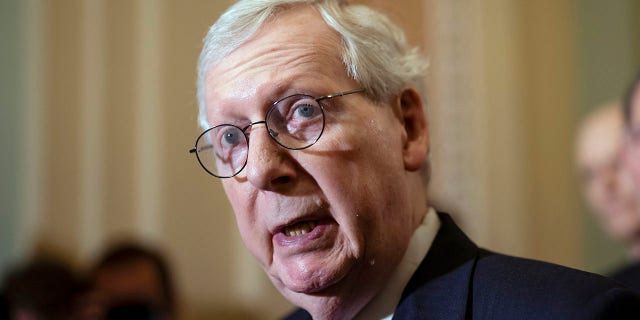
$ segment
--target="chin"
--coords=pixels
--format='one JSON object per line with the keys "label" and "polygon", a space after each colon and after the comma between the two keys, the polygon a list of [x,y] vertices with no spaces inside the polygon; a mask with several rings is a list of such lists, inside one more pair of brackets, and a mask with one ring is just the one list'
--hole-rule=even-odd
{"label": "chin", "polygon": [[365,294],[358,294],[352,290],[352,283],[347,279],[343,279],[333,283],[327,283],[323,286],[317,286],[317,283],[305,288],[309,290],[299,290],[304,287],[280,287],[278,289],[285,298],[295,305],[304,309],[312,315],[314,319],[351,319],[372,297]]}
{"label": "chin", "polygon": [[331,265],[327,263],[321,263],[313,265],[306,264],[301,261],[293,262],[289,264],[285,267],[277,268],[279,272],[273,273],[271,279],[274,284],[282,294],[288,297],[298,299],[305,297],[309,298],[313,296],[317,297],[339,295],[342,287],[348,283],[354,267],[355,267],[354,261],[349,260],[341,264]]}
{"label": "chin", "polygon": [[337,284],[347,280],[357,264],[358,260],[354,258],[345,257],[344,255],[334,255],[328,254],[324,253],[320,254],[311,253],[285,259],[276,259],[271,267],[271,272],[272,278],[276,279],[286,290],[297,293],[310,294],[316,294],[329,289]]}
{"label": "chin", "polygon": [[337,274],[334,272],[328,272],[325,270],[320,269],[315,271],[305,270],[296,270],[293,272],[287,274],[282,277],[282,285],[287,290],[294,293],[303,294],[316,294],[326,290],[344,278],[343,274]]}

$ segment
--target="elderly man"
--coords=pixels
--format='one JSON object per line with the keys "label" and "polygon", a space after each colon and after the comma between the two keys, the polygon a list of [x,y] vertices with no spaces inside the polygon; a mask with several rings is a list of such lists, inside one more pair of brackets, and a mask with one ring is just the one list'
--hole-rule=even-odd
{"label": "elderly man", "polygon": [[242,239],[279,291],[300,309],[289,315],[290,319],[394,319],[598,318],[636,313],[640,307],[639,297],[604,278],[553,265],[495,254],[478,248],[458,229],[447,214],[439,214],[427,204],[425,185],[428,175],[429,132],[422,99],[416,89],[426,66],[420,55],[406,43],[403,33],[382,15],[366,7],[340,1],[250,0],[237,2],[209,29],[200,58],[198,88],[201,125],[208,129],[199,136],[192,151],[206,171],[220,179],[233,208]]}

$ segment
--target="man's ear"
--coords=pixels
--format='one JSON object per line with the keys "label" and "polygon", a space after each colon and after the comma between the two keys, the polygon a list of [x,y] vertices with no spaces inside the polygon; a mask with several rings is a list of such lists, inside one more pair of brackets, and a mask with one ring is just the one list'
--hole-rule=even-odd
{"label": "man's ear", "polygon": [[418,92],[412,88],[408,88],[403,90],[399,97],[400,115],[400,120],[403,121],[405,133],[406,134],[403,147],[403,157],[406,171],[417,171],[423,166],[429,152],[430,144],[430,139],[428,127],[428,121],[423,106],[422,100]]}

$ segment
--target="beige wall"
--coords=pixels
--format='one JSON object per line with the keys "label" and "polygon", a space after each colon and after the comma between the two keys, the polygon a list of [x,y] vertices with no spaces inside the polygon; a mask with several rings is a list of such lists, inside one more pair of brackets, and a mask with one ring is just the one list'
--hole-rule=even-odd
{"label": "beige wall", "polygon": [[63,1],[33,1],[29,3],[34,18],[32,30],[44,33],[30,44],[41,49],[34,57],[43,68],[31,72],[27,84],[38,97],[31,105],[32,112],[24,130],[35,132],[32,142],[37,146],[27,157],[36,159],[32,167],[41,174],[27,182],[24,202],[32,209],[23,217],[22,228],[32,237],[24,236],[30,243],[25,250],[30,251],[37,247],[63,255],[81,267],[86,266],[105,245],[117,239],[132,238],[160,246],[168,255],[174,268],[185,319],[276,316],[291,307],[279,297],[245,250],[237,234],[232,213],[216,180],[204,174],[192,155],[187,152],[200,130],[196,124],[195,67],[202,37],[207,28],[232,1],[192,1],[187,5],[178,1],[138,1],[67,0]]}
{"label": "beige wall", "polygon": [[[21,173],[22,194],[17,241],[25,256],[40,246],[59,253],[81,266],[86,266],[100,249],[116,238],[131,237],[159,245],[167,253],[175,269],[185,319],[240,318],[274,318],[291,307],[276,292],[240,242],[231,210],[217,181],[204,173],[188,150],[200,130],[196,125],[195,66],[202,36],[221,11],[234,1],[189,1],[155,0],[143,1],[71,0],[51,1],[23,1],[25,52],[25,120],[23,126],[25,170]],[[388,12],[407,30],[410,41],[426,49],[431,61],[426,90],[433,139],[432,156],[434,172],[430,193],[443,209],[452,210],[467,232],[480,244],[504,252],[581,267],[582,218],[573,180],[570,155],[576,96],[572,45],[574,30],[572,1],[530,1],[488,0],[482,1],[420,0],[402,1],[402,5],[380,0],[366,1]]]}
{"label": "beige wall", "polygon": [[575,99],[572,42],[574,12],[570,1],[517,2],[504,0],[466,1],[427,0],[427,49],[432,59],[429,88],[432,133],[434,137],[433,157],[435,177],[430,190],[433,197],[458,214],[466,230],[481,244],[502,252],[536,258],[579,267],[580,259],[581,224],[571,162],[572,131],[576,118],[574,106]]}

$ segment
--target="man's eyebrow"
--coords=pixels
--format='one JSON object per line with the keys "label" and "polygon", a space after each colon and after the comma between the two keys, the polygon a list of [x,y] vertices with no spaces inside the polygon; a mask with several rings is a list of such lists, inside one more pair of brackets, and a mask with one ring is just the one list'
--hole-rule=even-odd
{"label": "man's eyebrow", "polygon": [[[238,101],[225,100],[227,101],[214,104],[216,105],[215,112],[207,114],[207,119],[209,123],[209,127],[212,127],[223,124],[232,124],[238,126],[240,126],[246,122],[248,123],[248,120],[242,120],[244,116],[242,114],[241,110],[243,103]],[[210,109],[211,107],[207,108]]]}
{"label": "man's eyebrow", "polygon": [[293,77],[293,78],[281,83],[277,84],[271,91],[269,95],[269,99],[274,103],[279,100],[287,96],[294,94],[306,94],[310,91],[304,87],[297,85],[298,79],[300,77]]}

